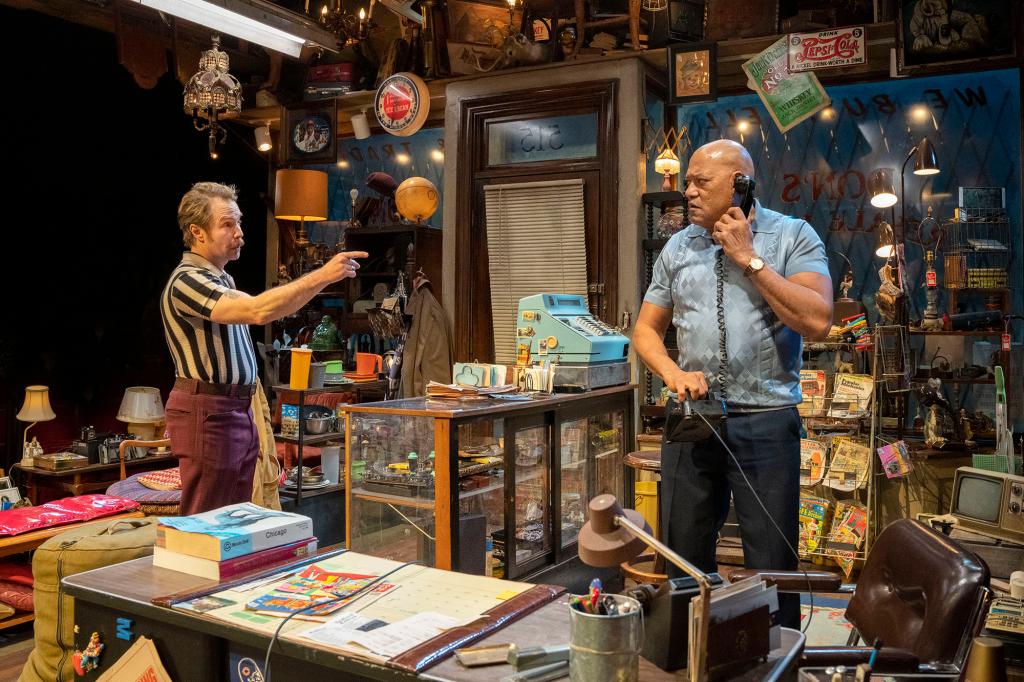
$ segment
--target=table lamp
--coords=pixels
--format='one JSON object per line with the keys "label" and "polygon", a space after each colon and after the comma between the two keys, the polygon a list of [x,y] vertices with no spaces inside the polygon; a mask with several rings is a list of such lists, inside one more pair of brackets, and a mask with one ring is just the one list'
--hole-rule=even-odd
{"label": "table lamp", "polygon": [[275,219],[299,221],[299,229],[296,235],[296,243],[300,248],[310,244],[304,226],[305,221],[323,221],[328,219],[328,177],[325,172],[312,170],[283,169],[276,171],[275,194]]}
{"label": "table lamp", "polygon": [[678,157],[674,152],[671,147],[666,147],[655,160],[655,171],[664,175],[664,179],[662,191],[670,191],[674,189],[673,184],[673,176],[677,175],[680,171],[681,165]]}
{"label": "table lamp", "polygon": [[700,595],[691,602],[698,617],[696,632],[689,632],[687,669],[689,682],[702,682],[707,679],[707,658],[711,581],[706,574],[651,535],[649,527],[639,512],[623,509],[613,495],[603,494],[592,499],[589,504],[589,520],[580,531],[578,538],[578,555],[584,563],[597,567],[614,567],[640,554],[648,545],[697,582]]}
{"label": "table lamp", "polygon": [[128,422],[128,432],[134,434],[137,440],[152,440],[156,435],[156,425],[163,422],[165,418],[164,408],[159,390],[154,387],[137,386],[126,388],[116,417],[119,421]]}
{"label": "table lamp", "polygon": [[25,466],[32,466],[34,461],[29,453],[27,435],[28,430],[38,422],[52,420],[56,416],[50,405],[47,386],[37,385],[26,386],[24,402],[16,417],[19,421],[30,422],[24,431],[23,444],[23,458],[21,464]]}

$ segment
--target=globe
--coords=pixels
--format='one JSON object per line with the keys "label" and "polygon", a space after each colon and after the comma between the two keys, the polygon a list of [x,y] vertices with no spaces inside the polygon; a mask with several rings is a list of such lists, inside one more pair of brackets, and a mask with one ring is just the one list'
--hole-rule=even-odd
{"label": "globe", "polygon": [[401,216],[407,220],[419,223],[429,219],[437,210],[439,203],[439,194],[434,184],[428,179],[421,177],[410,177],[402,182],[395,191],[395,201],[396,207]]}

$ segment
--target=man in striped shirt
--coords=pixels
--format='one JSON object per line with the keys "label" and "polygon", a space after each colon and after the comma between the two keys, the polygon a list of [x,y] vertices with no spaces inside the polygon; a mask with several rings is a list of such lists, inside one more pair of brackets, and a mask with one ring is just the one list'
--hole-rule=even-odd
{"label": "man in striped shirt", "polygon": [[212,182],[200,182],[184,195],[178,209],[178,221],[186,250],[161,295],[161,313],[167,342],[176,368],[176,378],[166,406],[167,431],[180,462],[182,485],[181,514],[193,514],[250,499],[260,443],[249,404],[257,376],[257,363],[247,324],[264,325],[293,313],[329,284],[355,275],[359,265],[354,259],[368,256],[365,252],[339,253],[320,268],[292,282],[252,297],[236,289],[232,278],[223,270],[229,261],[238,260],[244,240],[235,188]]}

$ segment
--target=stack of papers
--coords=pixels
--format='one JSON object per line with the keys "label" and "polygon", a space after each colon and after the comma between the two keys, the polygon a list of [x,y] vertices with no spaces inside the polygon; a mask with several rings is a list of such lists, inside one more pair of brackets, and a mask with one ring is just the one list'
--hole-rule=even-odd
{"label": "stack of papers", "polygon": [[482,387],[452,384],[444,384],[431,380],[426,387],[426,397],[436,399],[482,399],[491,394],[509,393],[516,390],[516,386],[510,385],[495,387]]}

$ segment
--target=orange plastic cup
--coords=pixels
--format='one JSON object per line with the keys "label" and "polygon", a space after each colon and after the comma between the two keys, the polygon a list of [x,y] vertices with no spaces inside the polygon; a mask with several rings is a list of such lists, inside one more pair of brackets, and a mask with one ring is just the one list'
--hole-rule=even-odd
{"label": "orange plastic cup", "polygon": [[292,348],[291,353],[290,388],[294,390],[307,390],[309,386],[309,379],[312,350],[305,348]]}

